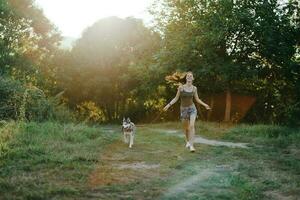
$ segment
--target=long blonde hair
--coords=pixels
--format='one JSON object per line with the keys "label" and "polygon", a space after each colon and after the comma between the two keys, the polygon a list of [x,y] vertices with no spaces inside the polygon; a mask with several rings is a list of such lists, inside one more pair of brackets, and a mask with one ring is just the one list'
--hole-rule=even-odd
{"label": "long blonde hair", "polygon": [[186,83],[186,78],[187,74],[191,73],[193,76],[193,72],[192,71],[188,71],[186,72],[175,72],[172,74],[165,77],[165,79],[169,84],[173,84],[179,86],[177,85],[182,85]]}

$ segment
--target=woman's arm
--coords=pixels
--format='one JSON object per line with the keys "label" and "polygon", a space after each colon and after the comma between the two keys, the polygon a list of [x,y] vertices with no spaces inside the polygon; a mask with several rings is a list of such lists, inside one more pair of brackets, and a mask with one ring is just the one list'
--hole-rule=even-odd
{"label": "woman's arm", "polygon": [[179,86],[175,97],[171,100],[171,102],[166,105],[163,110],[165,111],[172,105],[177,102],[180,96],[180,93],[182,86]]}
{"label": "woman's arm", "polygon": [[197,92],[197,88],[198,87],[194,86],[195,91],[194,95],[196,102],[204,106],[207,110],[212,109],[210,107],[201,100],[200,100]]}

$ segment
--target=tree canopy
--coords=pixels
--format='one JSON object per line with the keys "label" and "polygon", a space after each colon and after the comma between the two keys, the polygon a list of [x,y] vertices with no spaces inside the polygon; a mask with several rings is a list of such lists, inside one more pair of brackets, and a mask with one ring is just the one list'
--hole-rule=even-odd
{"label": "tree canopy", "polygon": [[91,101],[95,102],[97,106],[101,108],[108,120],[119,119],[122,114],[127,111],[128,106],[137,104],[138,99],[142,96],[135,96],[141,91],[146,98],[146,93],[142,92],[144,84],[149,83],[151,76],[147,73],[151,71],[151,66],[153,63],[153,55],[159,47],[160,38],[158,34],[145,27],[142,21],[134,18],[121,19],[116,17],[108,17],[100,20],[84,31],[81,38],[77,40],[75,45],[69,55],[70,56],[69,63],[65,66],[61,66],[58,71],[58,78],[62,88],[65,88],[71,104],[76,105],[86,101]]}
{"label": "tree canopy", "polygon": [[276,121],[283,120],[291,107],[298,101],[297,92],[299,88],[299,61],[295,59],[300,40],[299,9],[299,1],[284,2],[275,0],[268,1],[262,0],[237,1],[225,0],[213,0],[209,1],[195,0],[178,1],[174,0],[163,0],[157,2],[152,9],[152,13],[156,16],[157,24],[164,38],[163,47],[160,52],[160,63],[162,67],[167,68],[171,71],[182,70],[182,71],[191,70],[196,74],[198,85],[202,92],[209,93],[218,93],[229,89],[238,93],[250,94],[259,97],[254,110],[261,115],[255,120]]}

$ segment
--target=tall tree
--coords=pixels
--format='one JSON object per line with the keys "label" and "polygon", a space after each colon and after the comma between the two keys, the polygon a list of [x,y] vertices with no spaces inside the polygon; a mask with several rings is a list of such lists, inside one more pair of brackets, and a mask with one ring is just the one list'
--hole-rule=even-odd
{"label": "tall tree", "polygon": [[[170,71],[179,70],[193,70],[198,78],[196,83],[202,92],[227,92],[227,100],[229,101],[231,91],[258,95],[257,110],[263,120],[280,120],[284,117],[283,109],[295,100],[296,88],[295,83],[299,78],[299,64],[293,58],[299,45],[299,1],[291,1],[284,3],[274,0],[269,1],[261,0],[238,1],[226,0],[212,0],[208,1],[196,0],[162,0],[153,6],[152,11],[156,17],[157,24],[164,37],[164,46],[160,54],[160,63]],[[272,107],[260,109],[267,101]],[[231,114],[227,109],[226,117]],[[230,107],[230,102],[226,104]]]}
{"label": "tall tree", "polygon": [[[50,76],[51,68],[49,68],[49,60],[57,48],[60,39],[60,35],[54,26],[44,15],[41,9],[36,6],[33,0],[0,0],[0,79],[1,83],[0,96],[0,118],[10,118],[17,119],[19,114],[21,103],[31,98],[36,100],[32,105],[26,104],[27,108],[23,108],[31,111],[23,114],[30,115],[32,120],[39,115],[41,120],[44,115],[40,115],[42,108],[49,111],[49,103],[44,95],[45,90],[51,91],[54,86],[53,77]],[[38,95],[33,92],[28,97],[28,99],[24,99],[25,93],[32,88],[36,88]],[[40,90],[39,88],[43,89],[44,91]]]}
{"label": "tall tree", "polygon": [[74,106],[86,101],[91,101],[95,102],[97,106],[103,110],[107,120],[113,120],[121,117],[128,110],[128,106],[136,104],[138,100],[136,94],[141,91],[137,89],[148,80],[150,67],[153,62],[153,54],[159,46],[159,35],[144,26],[141,20],[133,18],[122,19],[115,17],[108,17],[100,20],[84,31],[81,38],[76,42],[74,47],[69,55],[71,62],[68,67],[62,65],[58,72],[58,79],[63,88],[67,88],[66,94],[70,102]]}
{"label": "tall tree", "polygon": [[26,0],[22,1],[16,0],[1,0],[0,5],[1,20],[0,35],[2,39],[0,43],[1,58],[0,59],[0,73],[9,75],[13,78],[36,84],[45,85],[45,82],[49,68],[47,64],[51,56],[58,46],[61,38],[59,33],[55,27],[44,15],[41,9],[36,6],[34,0]]}

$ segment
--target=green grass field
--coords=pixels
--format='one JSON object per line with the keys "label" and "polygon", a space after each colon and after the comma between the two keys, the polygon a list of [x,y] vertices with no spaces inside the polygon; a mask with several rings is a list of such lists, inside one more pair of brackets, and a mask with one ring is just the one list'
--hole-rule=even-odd
{"label": "green grass field", "polygon": [[137,133],[134,146],[131,150],[123,142],[119,126],[89,126],[80,124],[34,123],[17,124],[12,122],[2,125],[0,133],[0,199],[137,199],[194,199],[290,199],[300,199],[300,130],[285,127],[266,125],[239,125],[235,126],[216,123],[208,123],[197,121],[196,133],[208,139],[223,141],[240,142],[249,143],[248,148],[235,148],[196,143],[196,153],[190,153],[184,146],[180,123],[146,124],[137,126]]}

